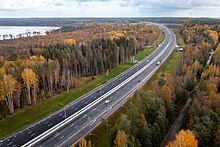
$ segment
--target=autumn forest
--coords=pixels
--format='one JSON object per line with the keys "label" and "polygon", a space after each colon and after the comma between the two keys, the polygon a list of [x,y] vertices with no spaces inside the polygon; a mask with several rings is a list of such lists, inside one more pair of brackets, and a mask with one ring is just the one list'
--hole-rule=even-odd
{"label": "autumn forest", "polygon": [[[167,26],[175,32],[177,39],[177,45],[182,47],[183,52],[175,48],[172,54],[149,81],[129,99],[127,103],[115,114],[107,119],[102,119],[102,124],[92,133],[99,137],[86,137],[81,140],[77,146],[83,147],[100,146],[129,147],[156,147],[160,146],[175,147],[179,146],[188,147],[220,147],[220,27],[219,22],[198,21],[177,19],[174,24],[173,20]],[[135,64],[134,57],[149,48],[154,49],[160,44],[159,40],[164,37],[164,33],[159,27],[141,22],[137,23],[132,23],[127,20],[124,20],[119,23],[108,22],[101,22],[95,23],[87,22],[79,25],[64,27],[58,30],[50,32],[43,36],[38,36],[9,40],[0,40],[0,122],[43,103],[51,100],[64,93],[68,93],[72,90],[95,80],[98,76],[105,75],[125,63]],[[181,115],[183,120],[179,123],[177,131],[171,140],[167,139],[174,125],[177,124]],[[170,68],[168,72],[165,69]],[[104,84],[107,80],[100,84]]]}

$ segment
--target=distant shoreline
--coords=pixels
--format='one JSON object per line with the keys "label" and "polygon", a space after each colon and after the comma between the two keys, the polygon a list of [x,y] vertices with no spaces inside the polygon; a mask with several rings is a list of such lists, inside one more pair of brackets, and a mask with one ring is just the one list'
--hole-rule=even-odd
{"label": "distant shoreline", "polygon": [[48,26],[0,26],[0,40],[6,40],[17,39],[26,37],[30,37],[42,35],[46,35],[48,31],[49,32],[56,30],[61,28],[60,27]]}

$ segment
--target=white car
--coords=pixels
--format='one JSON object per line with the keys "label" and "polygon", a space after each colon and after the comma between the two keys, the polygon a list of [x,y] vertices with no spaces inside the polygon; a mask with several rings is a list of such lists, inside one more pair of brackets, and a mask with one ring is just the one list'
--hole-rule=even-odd
{"label": "white car", "polygon": [[109,100],[105,100],[105,102],[103,103],[107,104],[111,101]]}
{"label": "white car", "polygon": [[156,65],[158,66],[161,62],[160,60],[159,60]]}

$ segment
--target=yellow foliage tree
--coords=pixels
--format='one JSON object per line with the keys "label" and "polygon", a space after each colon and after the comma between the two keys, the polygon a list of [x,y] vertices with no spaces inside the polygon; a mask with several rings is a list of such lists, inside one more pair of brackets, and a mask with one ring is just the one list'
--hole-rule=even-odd
{"label": "yellow foliage tree", "polygon": [[[88,144],[86,140],[87,139],[82,138],[79,142],[79,147],[92,147],[91,142],[89,139]],[[74,147],[74,145],[71,146]]]}
{"label": "yellow foliage tree", "polygon": [[6,92],[4,84],[1,80],[0,82],[0,101],[3,101],[4,100],[6,96]]}
{"label": "yellow foliage tree", "polygon": [[76,40],[74,39],[67,39],[63,42],[65,42],[65,44],[70,45],[74,45],[75,47],[76,43]]}
{"label": "yellow foliage tree", "polygon": [[200,67],[200,64],[196,59],[195,62],[194,62],[192,67],[193,67],[194,72],[197,72],[198,71]]}
{"label": "yellow foliage tree", "polygon": [[40,64],[44,64],[45,58],[42,56],[37,57],[39,56],[30,56],[29,58],[31,62],[31,63],[35,64],[34,63]]}
{"label": "yellow foliage tree", "polygon": [[115,146],[116,147],[126,147],[128,144],[127,136],[124,131],[125,130],[119,131],[121,130],[118,130],[116,135],[116,139],[114,140]]}
{"label": "yellow foliage tree", "polygon": [[162,97],[166,102],[170,102],[171,100],[171,92],[169,87],[165,84],[164,87],[163,85],[161,91]]}
{"label": "yellow foliage tree", "polygon": [[31,96],[31,86],[33,89],[33,102],[36,103],[36,95],[35,93],[38,87],[38,77],[32,69],[27,68],[26,67],[22,73],[22,78],[24,82],[25,87],[27,88],[27,92],[28,104],[31,104],[32,103]]}
{"label": "yellow foliage tree", "polygon": [[198,147],[198,140],[196,139],[194,134],[189,130],[183,131],[185,130],[181,130],[175,137],[175,140],[169,143],[166,147]]}
{"label": "yellow foliage tree", "polygon": [[1,97],[6,97],[6,103],[8,107],[10,114],[13,114],[14,112],[13,96],[13,94],[16,90],[16,86],[17,82],[11,75],[4,75],[2,84],[1,85],[2,87],[0,91],[4,94],[1,94]]}
{"label": "yellow foliage tree", "polygon": [[212,82],[208,84],[206,90],[207,94],[211,93],[211,91],[217,92],[217,85],[216,87],[215,83],[212,83]]}
{"label": "yellow foliage tree", "polygon": [[83,137],[79,142],[79,147],[87,147],[87,142]]}

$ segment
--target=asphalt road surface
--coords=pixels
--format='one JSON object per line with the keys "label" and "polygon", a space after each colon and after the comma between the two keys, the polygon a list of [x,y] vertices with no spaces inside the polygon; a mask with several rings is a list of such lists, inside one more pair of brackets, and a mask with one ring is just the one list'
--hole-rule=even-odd
{"label": "asphalt road surface", "polygon": [[176,43],[176,38],[173,32],[168,28],[162,25],[156,24],[152,24],[160,27],[165,33],[165,39],[157,49],[147,57],[143,60],[121,74],[110,81],[97,88],[79,99],[67,105],[61,110],[38,122],[8,137],[0,141],[0,146],[8,147],[29,146],[41,146],[45,147],[52,146],[69,146],[79,141],[83,137],[91,132],[95,127],[101,123],[102,118],[106,118],[115,111],[126,102],[129,97],[138,89],[143,86],[146,82],[156,71],[169,56],[172,52]]}

